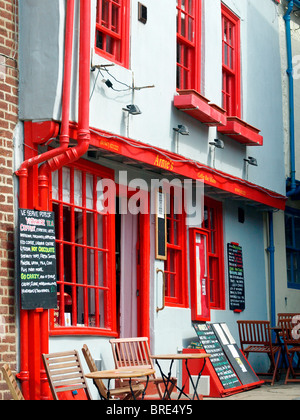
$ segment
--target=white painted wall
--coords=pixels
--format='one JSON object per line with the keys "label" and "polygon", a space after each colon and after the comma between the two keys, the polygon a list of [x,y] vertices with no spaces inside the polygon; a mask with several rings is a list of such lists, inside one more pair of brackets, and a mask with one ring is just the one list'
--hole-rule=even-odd
{"label": "white painted wall", "polygon": [[[137,3],[132,0],[130,50],[130,70],[117,65],[108,69],[121,82],[131,85],[133,79],[136,86],[155,85],[155,88],[138,91],[114,92],[102,82],[103,77],[99,75],[96,84],[97,70],[91,73],[91,87],[94,91],[90,102],[91,106],[90,126],[111,132],[174,151],[174,127],[182,123],[188,125],[191,136],[180,139],[179,153],[205,164],[210,164],[208,142],[217,135],[215,127],[210,129],[174,108],[172,103],[176,90],[176,0],[161,1],[154,0],[144,2],[148,9],[148,20],[146,25],[137,21]],[[269,0],[257,0],[239,2],[228,0],[224,2],[241,18],[242,92],[242,107],[244,120],[260,129],[264,139],[264,147],[246,147],[224,136],[225,149],[216,155],[216,168],[241,178],[245,176],[244,158],[250,155],[258,159],[259,167],[249,167],[249,181],[284,194],[283,146],[282,142],[283,132],[281,113],[281,87],[278,33],[278,23],[275,3]],[[62,2],[57,0],[41,2],[37,0],[23,0],[21,7],[21,55],[20,59],[21,75],[20,119],[60,119],[60,98],[63,64],[63,27],[65,12]],[[203,68],[202,81],[203,93],[212,101],[221,105],[221,24],[219,0],[203,0],[203,37],[202,56]],[[77,120],[77,55],[75,53],[71,119]],[[121,109],[134,101],[142,111],[142,115],[130,116]],[[94,42],[96,0],[92,0],[92,16],[91,49]],[[104,64],[108,61],[93,53],[92,64]],[[117,89],[125,88],[109,77]],[[75,19],[78,26],[78,0]],[[79,33],[77,25],[74,32]],[[76,40],[75,49],[79,46]]]}

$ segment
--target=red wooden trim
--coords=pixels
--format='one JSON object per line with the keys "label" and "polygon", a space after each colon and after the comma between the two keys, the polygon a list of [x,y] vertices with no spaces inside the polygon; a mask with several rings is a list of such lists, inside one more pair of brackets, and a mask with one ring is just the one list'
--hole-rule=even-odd
{"label": "red wooden trim", "polygon": [[[59,230],[60,234],[57,239],[60,262],[59,270],[60,279],[64,279],[64,243],[70,244],[72,248],[71,250],[70,269],[71,277],[69,281],[59,281],[61,294],[60,307],[60,313],[61,327],[54,327],[54,311],[50,311],[50,335],[103,335],[116,336],[116,313],[115,303],[116,287],[114,275],[115,259],[115,249],[114,214],[106,214],[103,223],[103,247],[99,248],[97,240],[92,248],[96,250],[95,255],[96,261],[98,253],[102,250],[105,255],[103,262],[104,284],[100,286],[97,278],[93,285],[88,285],[87,270],[88,263],[87,246],[86,191],[86,173],[93,175],[94,198],[96,198],[95,188],[97,184],[97,178],[108,178],[114,180],[114,171],[96,164],[82,160],[80,160],[66,166],[70,168],[70,203],[67,203],[70,209],[71,222],[70,231],[71,242],[67,242],[63,236],[63,228],[62,224],[63,218],[62,173],[62,168],[59,172],[59,196],[57,201],[59,208],[59,217],[60,223]],[[80,170],[82,177],[82,201],[81,206],[75,206],[82,209],[83,226],[82,255],[82,284],[78,284],[74,281],[75,275],[74,262],[75,264],[74,246],[81,246],[75,242],[74,220],[74,169]],[[76,288],[82,287],[84,303],[84,327],[78,326],[64,327],[64,287],[66,284],[72,286],[72,295],[74,303],[74,292],[76,295]],[[95,288],[95,303],[99,302],[97,290],[105,290],[104,302],[105,308],[105,328],[100,328],[99,320],[96,316],[96,328],[88,326],[89,322],[88,301],[88,289]],[[72,304],[72,317],[74,323],[77,318],[77,305]],[[94,242],[98,235],[96,228],[94,229]],[[94,267],[96,272],[98,271],[97,265],[98,260]],[[98,213],[94,212],[94,223],[95,218]],[[95,314],[99,313],[98,307]]]}
{"label": "red wooden trim", "polygon": [[216,252],[212,255],[209,251],[209,255],[218,260],[218,272],[217,287],[216,287],[218,294],[218,302],[210,305],[212,309],[224,310],[226,309],[225,300],[225,281],[224,258],[224,245],[223,222],[223,207],[222,203],[211,198],[205,197],[205,201],[204,203],[209,209],[212,208],[215,213],[214,224],[215,222],[215,246]]}
{"label": "red wooden trim", "polygon": [[239,142],[248,146],[263,146],[263,137],[259,134],[260,130],[243,121],[236,117],[227,117],[227,122],[226,126],[222,127],[218,127],[218,131]]}
{"label": "red wooden trim", "polygon": [[[95,49],[96,53],[110,60],[127,68],[129,68],[129,59],[130,27],[130,0],[120,0],[119,17],[117,24],[119,29],[115,31],[111,29],[112,17],[112,13],[109,13],[109,27],[102,25],[101,20],[102,20],[101,13],[101,7],[98,5],[98,15],[96,19],[95,38]],[[97,33],[98,31],[102,33],[106,36],[109,36],[118,42],[119,46],[120,53],[120,58],[118,58],[116,50],[111,54],[104,49],[97,48]],[[108,7],[112,8],[111,7],[111,2],[109,2]],[[97,0],[98,4],[102,3],[100,0]]]}
{"label": "red wooden trim", "polygon": [[[177,67],[181,68],[188,76],[188,81],[180,80],[178,88],[184,88],[195,89],[200,92],[201,88],[201,12],[201,2],[197,0],[192,0],[191,5],[191,10],[187,10],[187,3],[184,9],[182,9],[181,0],[177,0],[177,7],[178,14],[177,25],[177,44],[180,49],[183,47],[188,50],[187,56],[188,58],[188,63],[186,67],[181,63],[180,65],[177,59]],[[193,27],[194,41],[188,40],[188,36],[182,35],[182,25],[181,14],[186,15],[185,24],[185,35],[188,31],[188,25],[191,17],[193,20]]]}
{"label": "red wooden trim", "polygon": [[[174,153],[155,147],[127,138],[98,130],[91,129],[91,137],[90,144],[96,147],[113,152],[119,155],[125,156],[161,169],[167,170],[175,174],[181,175],[187,178],[198,180],[216,188],[233,194],[265,205],[283,210],[285,209],[286,197],[282,195],[257,185],[236,177],[214,169],[191,159],[187,159],[183,162],[184,158]],[[77,136],[76,126],[72,125],[71,130],[74,140]]]}
{"label": "red wooden trim", "polygon": [[[231,110],[227,110],[228,115],[236,115],[237,117],[241,117],[241,73],[240,34],[240,19],[228,8],[221,2],[222,23],[224,18],[233,25],[234,31],[233,30],[232,35],[234,42],[233,48],[235,50],[233,55],[234,65],[234,69],[229,69],[224,63],[224,51],[223,54],[222,64],[223,74],[226,74],[228,70],[233,79],[234,83],[231,92],[230,92],[233,97],[231,104],[233,109]],[[224,29],[222,29],[222,46],[224,41],[223,37],[224,35]]]}
{"label": "red wooden trim", "polygon": [[[165,267],[166,279],[170,278],[170,275],[174,274],[174,280],[175,296],[168,296],[166,293],[165,300],[166,306],[181,307],[188,307],[187,262],[186,260],[187,256],[187,251],[186,244],[187,240],[186,231],[186,224],[185,222],[186,216],[183,209],[183,214],[174,214],[174,194],[172,194],[170,198],[170,208],[171,214],[167,215],[167,219],[172,221],[170,230],[168,231],[171,238],[171,242],[167,244],[167,258],[165,262]],[[176,253],[173,257],[173,271],[170,270],[170,251],[174,250]],[[174,235],[174,220],[177,224],[177,239],[178,243],[174,244],[175,240]]]}
{"label": "red wooden trim", "polygon": [[[91,137],[90,144],[96,147],[148,164],[152,166],[167,170],[173,173],[189,178],[202,181],[209,185],[219,189],[257,202],[265,205],[283,210],[285,209],[286,197],[282,195],[239,178],[214,169],[191,159],[182,162],[183,157],[174,153],[155,147],[134,140],[95,129],[91,129]],[[70,133],[73,139],[77,140],[77,126],[74,124],[70,124]],[[25,143],[30,145],[30,137],[25,133]],[[29,154],[30,149],[25,146],[25,152]],[[89,167],[98,167],[89,162]],[[81,164],[77,161],[76,165]],[[109,169],[105,168],[106,172]]]}

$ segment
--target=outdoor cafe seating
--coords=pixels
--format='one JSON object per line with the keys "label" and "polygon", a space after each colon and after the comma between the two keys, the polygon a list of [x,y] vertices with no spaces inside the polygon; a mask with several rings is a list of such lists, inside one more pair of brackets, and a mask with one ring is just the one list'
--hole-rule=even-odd
{"label": "outdoor cafe seating", "polygon": [[[110,341],[112,348],[113,355],[116,368],[128,367],[135,368],[139,367],[148,368],[154,369],[153,361],[151,357],[147,337],[138,337],[134,338],[111,339]],[[161,399],[166,398],[165,393],[161,386],[164,384],[164,379],[161,377],[157,377],[156,372],[150,377],[150,381],[155,385],[158,394]],[[170,381],[170,386],[167,393],[167,396],[171,394],[177,382],[177,378],[172,378],[172,381]]]}
{"label": "outdoor cafe seating", "polygon": [[281,352],[281,345],[272,343],[271,327],[269,321],[250,321],[252,320],[244,321],[240,320],[237,321],[241,346],[241,348],[248,360],[250,353],[254,353],[267,354],[270,360],[270,369],[265,372],[257,372],[257,376],[271,376],[271,379],[266,379],[273,385],[274,385],[278,372],[278,368]]}
{"label": "outdoor cafe seating", "polygon": [[[296,367],[299,368],[300,360],[300,315],[298,320],[294,317],[281,318],[278,323],[281,331],[281,337],[284,344],[284,349],[286,357],[288,363],[286,375],[285,380],[285,384],[292,382],[300,382],[300,372],[296,372]],[[296,356],[298,359],[296,364],[295,362]],[[296,322],[293,322],[294,319]],[[297,325],[297,321],[299,324]]]}

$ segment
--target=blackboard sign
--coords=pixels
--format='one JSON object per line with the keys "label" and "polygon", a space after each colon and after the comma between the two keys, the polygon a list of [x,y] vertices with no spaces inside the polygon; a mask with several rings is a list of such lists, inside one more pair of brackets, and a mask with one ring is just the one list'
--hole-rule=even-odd
{"label": "blackboard sign", "polygon": [[167,229],[166,206],[166,197],[164,192],[157,190],[156,193],[156,259],[165,260],[167,259]]}
{"label": "blackboard sign", "polygon": [[38,308],[47,309],[52,309],[57,308],[57,287],[56,264],[55,230],[54,223],[54,213],[52,212],[23,209],[19,209],[19,279],[21,286],[21,301],[22,309],[27,310],[33,310]]}
{"label": "blackboard sign", "polygon": [[210,324],[204,324],[192,323],[195,329],[199,339],[204,349],[207,353],[211,354],[210,361],[224,389],[230,389],[242,386],[236,374],[232,368],[214,331]]}
{"label": "blackboard sign", "polygon": [[235,243],[227,243],[228,259],[228,265],[229,287],[229,296],[230,310],[240,312],[245,309],[245,296],[244,277],[243,260],[242,251],[242,247]]}
{"label": "blackboard sign", "polygon": [[249,385],[255,383],[259,381],[259,379],[253,370],[248,361],[240,350],[233,337],[230,332],[226,323],[222,323],[218,324],[216,323],[211,325],[215,334],[219,341],[230,363],[238,377],[240,381],[243,385]]}

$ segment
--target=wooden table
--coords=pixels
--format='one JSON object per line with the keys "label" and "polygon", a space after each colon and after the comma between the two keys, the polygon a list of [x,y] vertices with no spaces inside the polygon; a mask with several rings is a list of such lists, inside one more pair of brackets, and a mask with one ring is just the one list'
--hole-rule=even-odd
{"label": "wooden table", "polygon": [[117,379],[129,379],[129,384],[133,398],[135,399],[134,392],[132,388],[131,381],[132,379],[137,378],[145,377],[147,378],[145,387],[142,395],[142,399],[144,398],[148,384],[149,380],[149,376],[155,373],[155,369],[148,369],[136,367],[130,367],[126,368],[121,368],[112,370],[108,370],[92,372],[85,374],[85,377],[91,379],[108,379],[107,396],[108,401],[110,397],[110,391],[109,393],[110,385],[110,381]]}
{"label": "wooden table", "polygon": [[[164,382],[165,390],[164,399],[167,394],[171,400],[171,395],[169,394],[168,389],[170,383],[173,383],[171,379],[171,372],[174,360],[181,360],[181,361],[185,360],[185,364],[190,381],[191,384],[194,390],[193,399],[197,398],[199,401],[199,396],[197,392],[197,389],[200,378],[206,363],[206,359],[212,355],[205,353],[180,353],[176,354],[151,355],[151,359],[154,359],[159,369]],[[194,381],[192,377],[188,368],[188,360],[192,359],[203,359],[204,363],[202,368],[198,375],[196,383]],[[168,375],[164,374],[158,360],[171,360]],[[189,400],[190,398],[184,391],[185,384],[180,388],[175,384],[174,384],[179,391],[178,400],[183,393]]]}

